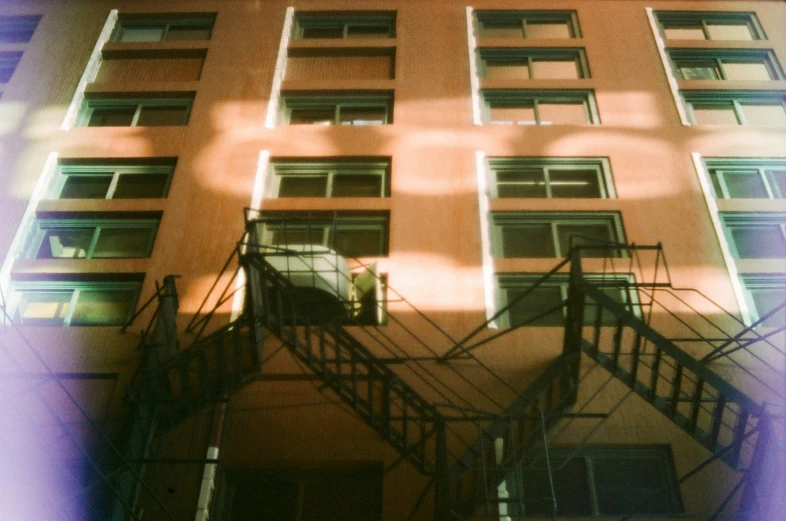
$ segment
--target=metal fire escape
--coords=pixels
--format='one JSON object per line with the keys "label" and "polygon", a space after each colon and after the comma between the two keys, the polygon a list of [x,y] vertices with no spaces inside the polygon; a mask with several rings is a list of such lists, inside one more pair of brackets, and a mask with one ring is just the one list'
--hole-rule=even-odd
{"label": "metal fire escape", "polygon": [[[565,313],[562,350],[538,378],[519,386],[497,375],[474,353],[526,323],[491,334],[484,323],[464,339],[455,340],[419,311],[414,314],[445,346],[440,350],[420,339],[411,326],[386,309],[382,328],[384,299],[375,299],[367,281],[361,289],[340,255],[326,246],[270,244],[263,237],[265,227],[277,227],[281,236],[287,221],[280,216],[247,213],[247,230],[234,255],[245,277],[245,309],[238,318],[203,337],[213,313],[230,298],[231,281],[215,299],[213,309],[188,325],[199,333],[189,347],[179,348],[175,325],[177,302],[174,278],[168,277],[157,294],[158,307],[142,343],[144,356],[130,394],[133,412],[117,457],[96,464],[90,489],[101,492],[90,497],[91,519],[207,519],[222,506],[220,461],[223,419],[230,396],[257,377],[264,368],[263,347],[268,339],[279,344],[419,472],[431,478],[426,492],[433,488],[435,520],[524,519],[531,515],[557,514],[547,436],[551,428],[566,418],[593,418],[571,410],[580,392],[582,360],[600,366],[712,453],[708,460],[679,479],[685,481],[717,459],[746,472],[728,499],[742,488],[736,521],[772,521],[785,500],[768,492],[769,483],[781,481],[786,461],[783,434],[783,411],[766,407],[760,396],[783,397],[783,368],[774,367],[773,377],[761,376],[771,364],[754,348],[764,345],[780,349],[750,327],[732,335],[691,309],[689,315],[663,311],[668,303],[690,308],[689,300],[670,283],[660,247],[639,247],[620,244],[572,248],[569,256],[491,319],[495,319],[531,295],[538,288],[560,277],[568,283],[568,297],[556,310]],[[606,258],[601,273],[624,278],[624,300],[611,296],[602,281],[582,270],[589,257]],[[710,367],[710,362],[721,359],[752,378],[758,399],[754,399]],[[497,395],[479,388],[454,366],[454,360],[472,361],[498,389]],[[522,483],[534,480],[547,484],[547,497],[529,497]],[[656,327],[690,334],[667,338]],[[182,490],[172,490],[170,474],[177,473]],[[444,375],[449,374],[463,389],[450,388]],[[521,465],[536,458],[544,463],[534,466]],[[758,364],[753,371],[737,359]],[[383,280],[371,270],[377,289]],[[642,255],[652,255],[652,262],[641,262]],[[468,388],[477,399],[464,399]]]}

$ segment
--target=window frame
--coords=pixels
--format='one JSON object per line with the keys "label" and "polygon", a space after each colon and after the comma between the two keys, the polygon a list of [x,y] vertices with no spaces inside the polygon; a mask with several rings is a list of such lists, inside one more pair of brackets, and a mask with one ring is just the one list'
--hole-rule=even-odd
{"label": "window frame", "polygon": [[[546,197],[536,199],[564,199],[560,197],[553,197],[550,179],[551,171],[584,169],[595,170],[597,176],[600,195],[599,199],[605,199],[616,198],[610,166],[608,158],[559,158],[537,157],[488,157],[486,163],[490,192],[490,198],[517,198],[515,197],[501,197],[498,192],[500,183],[497,176],[501,172],[525,169],[542,169],[544,173],[544,180],[546,192]],[[511,182],[504,182],[504,184],[516,184]]]}
{"label": "window frame", "polygon": [[[361,127],[393,124],[393,96],[392,91],[377,95],[366,93],[339,95],[321,94],[317,95],[293,93],[282,93],[279,111],[279,125],[303,125],[348,127],[357,126]],[[351,109],[384,108],[384,119],[383,123],[359,124],[341,124],[341,112],[343,108]],[[326,125],[322,123],[290,123],[292,110],[309,110],[324,110],[333,109],[333,120]]]}
{"label": "window frame", "polygon": [[[483,100],[483,123],[487,125],[538,126],[569,125],[593,125],[600,124],[600,120],[593,90],[580,90],[576,89],[566,90],[481,89],[480,93]],[[563,102],[573,104],[580,101],[583,106],[585,117],[585,123],[541,123],[539,104],[545,102]],[[534,122],[522,122],[492,121],[491,112],[495,107],[526,108],[527,103],[532,105],[535,118]]]}
{"label": "window frame", "polygon": [[533,73],[533,61],[565,61],[572,61],[576,64],[577,79],[586,79],[591,78],[584,48],[479,48],[477,52],[479,65],[478,74],[481,79],[487,80],[487,69],[490,61],[500,64],[526,65],[529,72],[529,80],[546,79],[550,78],[537,78]]}
{"label": "window frame", "polygon": [[[614,243],[625,244],[625,235],[620,212],[503,212],[490,212],[490,220],[491,255],[497,259],[563,258],[568,254],[560,250],[558,225],[579,225],[583,224],[594,225],[601,224],[607,226]],[[524,228],[535,224],[549,224],[555,257],[539,257],[533,256],[521,257],[505,256],[502,250],[504,241],[503,228]],[[619,248],[615,257],[625,257],[625,251]]]}
{"label": "window frame", "polygon": [[[270,183],[266,192],[271,195],[267,198],[292,198],[290,197],[281,197],[279,193],[281,180],[288,177],[298,177],[296,176],[319,178],[327,177],[325,196],[309,196],[323,198],[346,197],[363,197],[386,198],[390,196],[390,158],[369,158],[369,161],[341,161],[297,160],[293,161],[272,159],[270,163],[273,174],[270,178]],[[365,174],[380,177],[380,193],[375,196],[333,196],[333,183],[336,176]],[[308,196],[293,196],[297,197],[310,197]]]}
{"label": "window frame", "polygon": [[[102,217],[89,217],[82,214],[71,216],[59,214],[36,218],[25,249],[26,253],[25,257],[31,259],[74,260],[150,258],[160,223],[160,215],[156,218],[150,214],[145,218],[127,218],[123,219]],[[147,246],[143,253],[133,256],[95,256],[95,250],[102,231],[107,230],[125,230],[128,229],[146,229],[151,231]],[[91,240],[84,257],[38,257],[49,230],[63,230],[65,229],[93,229]]]}
{"label": "window frame", "polygon": [[5,82],[3,79],[3,74],[0,74],[0,86],[7,85],[11,80],[21,60],[23,53],[21,52],[4,52],[0,52],[0,71],[7,70],[5,71],[10,71]]}
{"label": "window frame", "polygon": [[[168,176],[161,197],[151,197],[142,199],[162,199],[168,196],[175,167],[177,162],[177,158],[152,158],[148,160],[113,160],[100,159],[92,160],[85,160],[81,159],[75,160],[61,159],[58,165],[57,172],[47,192],[48,199],[66,200],[60,197],[69,177],[102,177],[110,173],[112,179],[105,195],[104,200],[114,199],[114,194],[121,176],[155,174]],[[66,198],[70,199],[85,199],[83,198]],[[125,199],[140,199],[138,198],[121,198]],[[87,198],[91,199],[102,199],[100,198]]]}
{"label": "window frame", "polygon": [[[116,276],[116,280],[111,280],[112,274],[107,274],[97,278],[89,279],[82,276],[61,276],[57,279],[37,280],[14,280],[12,284],[13,294],[13,317],[21,326],[40,327],[113,327],[125,325],[135,313],[141,291],[143,276],[124,274]],[[113,292],[132,292],[132,297],[129,301],[129,311],[123,320],[110,323],[72,323],[74,314],[82,292]],[[61,323],[26,323],[22,317],[25,295],[32,293],[60,293],[64,294],[71,293],[68,300],[67,311]],[[38,319],[43,320],[59,321],[59,319]]]}
{"label": "window frame", "polygon": [[681,95],[691,125],[704,125],[697,122],[694,104],[712,105],[731,104],[738,126],[767,127],[781,128],[779,125],[749,125],[745,116],[743,107],[747,105],[754,105],[766,103],[780,104],[786,118],[786,92],[782,91],[728,91],[722,90],[716,91],[682,90]]}
{"label": "window frame", "polygon": [[732,234],[732,228],[740,229],[772,226],[776,226],[786,244],[786,213],[744,212],[720,212],[719,215],[722,225],[724,235],[726,239],[731,254],[734,259],[780,259],[780,257],[764,257],[760,256],[752,257],[742,257]]}
{"label": "window frame", "polygon": [[575,39],[582,38],[577,12],[573,10],[484,10],[475,12],[475,17],[474,21],[476,38],[495,38],[484,35],[485,23],[496,23],[500,24],[507,23],[511,25],[518,19],[521,24],[522,33],[521,38],[526,39],[534,39],[528,36],[527,24],[535,22],[545,23],[550,22],[565,22],[568,28],[569,39]]}
{"label": "window frame", "polygon": [[[130,27],[156,27],[160,26],[163,30],[160,40],[143,43],[167,42],[174,41],[210,41],[212,38],[217,13],[193,13],[189,14],[173,14],[169,16],[160,14],[144,15],[120,15],[116,23],[109,40],[113,42],[126,43],[142,43],[135,40],[125,41],[121,39],[124,30]],[[167,40],[166,37],[170,30],[174,26],[198,27],[208,30],[208,37],[204,39],[192,40]]]}
{"label": "window frame", "polygon": [[[107,98],[85,97],[76,120],[76,126],[86,128],[129,128],[138,127],[138,121],[143,109],[149,107],[174,107],[185,106],[184,123],[175,125],[153,125],[149,127],[166,127],[187,126],[190,120],[196,93],[179,93],[182,95],[171,97],[148,97],[144,98],[136,97],[115,97]],[[96,110],[119,109],[133,108],[135,112],[130,125],[125,126],[95,125],[89,125],[91,118]]]}
{"label": "window frame", "polygon": [[[684,81],[708,80],[723,81],[729,81],[723,63],[736,63],[743,62],[760,63],[765,66],[770,77],[769,81],[784,80],[784,73],[773,51],[768,49],[684,49],[666,49],[672,66],[672,70],[676,77]],[[712,79],[707,78],[697,79],[684,78],[679,64],[681,60],[700,62],[712,62],[712,66],[716,69],[719,77]],[[732,80],[736,81],[750,81],[748,80]],[[765,80],[751,80],[755,81],[767,81]]]}
{"label": "window frame", "polygon": [[[322,39],[339,40],[356,39],[349,34],[350,27],[387,27],[387,36],[361,36],[356,38],[391,39],[396,37],[396,11],[360,11],[358,12],[296,12],[291,37],[295,40],[315,40]],[[315,28],[335,29],[340,27],[343,35],[339,38],[309,38],[303,36],[305,30]]]}
{"label": "window frame", "polygon": [[[29,42],[32,38],[42,17],[41,15],[14,15],[12,16],[0,16],[0,45],[9,44],[24,44]],[[15,38],[3,39],[4,35],[13,35],[15,32],[22,35],[21,38],[13,39]]]}
{"label": "window frame", "polygon": [[[701,11],[656,11],[656,16],[660,33],[664,40],[668,40],[664,23],[680,26],[700,26],[704,36],[704,40],[711,41],[749,41],[747,40],[712,40],[709,25],[713,23],[730,22],[737,22],[733,25],[746,25],[750,31],[751,37],[750,41],[767,40],[766,35],[759,21],[755,12]],[[725,25],[732,25],[731,23]]]}
{"label": "window frame", "polygon": [[[731,197],[726,184],[725,176],[729,174],[734,175],[735,170],[742,170],[749,171],[756,170],[758,174],[758,179],[762,182],[768,197],[754,199],[786,199],[786,190],[782,190],[777,181],[773,179],[770,172],[778,170],[786,172],[786,159],[776,158],[704,158],[705,166],[713,193],[717,199],[747,199]],[[720,187],[720,194],[717,188]]]}
{"label": "window frame", "polygon": [[[753,291],[760,290],[774,290],[779,291],[785,301],[786,299],[786,277],[782,274],[743,274],[739,275],[744,297],[751,323],[758,321],[762,317],[773,310],[760,310],[756,304],[756,300],[753,296]],[[757,327],[783,327],[786,323],[786,317],[783,324],[777,325],[768,324],[768,322],[779,315],[775,315]],[[786,309],[782,309],[779,313],[783,316],[786,316]]]}

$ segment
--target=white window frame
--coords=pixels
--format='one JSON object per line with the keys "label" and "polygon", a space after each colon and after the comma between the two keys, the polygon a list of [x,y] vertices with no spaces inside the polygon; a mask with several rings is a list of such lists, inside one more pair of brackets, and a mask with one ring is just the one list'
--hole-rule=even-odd
{"label": "white window frame", "polygon": [[95,98],[85,97],[76,122],[76,126],[91,128],[101,128],[105,126],[89,126],[93,113],[97,110],[117,109],[117,110],[133,108],[135,112],[129,127],[136,127],[142,110],[149,107],[185,107],[184,123],[176,125],[162,125],[166,126],[186,126],[189,122],[194,100],[194,93],[189,97],[182,97],[170,98],[166,97],[134,98]]}
{"label": "white window frame", "polygon": [[155,158],[149,161],[117,162],[106,162],[106,160],[75,160],[61,159],[58,165],[57,173],[47,192],[47,199],[59,199],[67,180],[70,176],[83,177],[97,176],[102,177],[111,175],[112,179],[104,199],[113,199],[120,176],[131,175],[145,175],[149,174],[166,175],[167,179],[162,195],[155,198],[167,198],[177,158]]}
{"label": "white window frame", "polygon": [[[764,91],[757,93],[757,91],[682,91],[681,93],[690,124],[695,125],[702,125],[697,122],[694,110],[694,104],[709,106],[718,106],[731,104],[738,126],[748,126],[743,107],[747,105],[768,104],[780,104],[786,114],[786,92],[778,91]],[[755,127],[763,126],[767,127],[770,125],[755,125]],[[780,125],[774,128],[781,128]]]}
{"label": "white window frame", "polygon": [[[767,193],[767,199],[786,199],[786,193],[782,193],[780,186],[771,176],[770,171],[786,171],[786,159],[772,158],[704,158],[705,166],[710,179],[710,184],[716,199],[737,199],[729,195],[725,179],[725,175],[739,175],[735,171],[748,171],[755,170]],[[719,194],[718,187],[721,189]]]}
{"label": "white window frame", "polygon": [[777,257],[741,257],[731,232],[733,228],[740,229],[762,227],[776,227],[780,232],[786,243],[786,213],[762,213],[740,212],[720,212],[720,218],[730,251],[734,259],[777,259]]}

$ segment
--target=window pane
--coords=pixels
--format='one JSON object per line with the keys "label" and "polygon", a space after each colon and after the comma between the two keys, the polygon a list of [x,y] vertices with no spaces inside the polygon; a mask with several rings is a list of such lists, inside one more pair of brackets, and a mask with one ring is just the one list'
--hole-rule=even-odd
{"label": "window pane", "polygon": [[703,104],[693,103],[692,106],[696,124],[709,124],[732,125],[739,125],[732,103],[710,104]]}
{"label": "window pane", "polygon": [[9,82],[21,58],[21,53],[4,53],[0,52],[0,83],[5,83]]}
{"label": "window pane", "polygon": [[689,63],[680,62],[678,65],[678,69],[680,77],[685,80],[697,80],[706,79],[713,80],[720,79],[721,76],[717,65],[711,62],[707,63],[702,62],[698,63],[693,62]]}
{"label": "window pane", "polygon": [[781,258],[786,256],[786,243],[781,228],[777,224],[752,227],[732,227],[730,231],[737,251],[737,258]]}
{"label": "window pane", "polygon": [[543,198],[547,197],[546,185],[544,177],[544,173],[542,169],[533,169],[529,170],[520,170],[513,172],[499,172],[497,175],[497,197],[512,197]]}
{"label": "window pane", "polygon": [[286,176],[281,178],[279,186],[278,197],[286,198],[287,197],[325,197],[327,189],[327,175],[323,176]]}
{"label": "window pane", "polygon": [[131,304],[135,296],[135,291],[98,291],[82,290],[79,295],[70,324],[75,326],[82,325],[121,325],[125,323],[131,311]]}
{"label": "window pane", "polygon": [[149,26],[122,27],[118,40],[122,42],[154,42],[161,41],[164,31],[164,27],[161,25],[152,25]]}
{"label": "window pane", "polygon": [[76,175],[67,175],[59,199],[77,199],[81,198],[90,199],[105,199],[112,180],[113,173],[107,172],[82,176]]}
{"label": "window pane", "polygon": [[588,122],[584,104],[583,102],[541,102],[538,104],[539,118],[539,124],[543,125],[550,124],[584,124]]}
{"label": "window pane", "polygon": [[[552,470],[552,476],[557,504],[557,516],[576,516],[581,515],[588,516],[592,514],[592,505],[586,461],[583,457],[575,457],[566,463],[563,459],[553,458],[551,462]],[[551,489],[547,472],[545,468],[524,469],[523,476],[523,494],[526,512],[530,516],[545,516],[550,517],[552,513]],[[541,461],[535,465],[543,467],[545,463]]]}
{"label": "window pane", "polygon": [[374,175],[354,174],[341,174],[334,175],[332,197],[380,197],[382,180],[381,176]]}
{"label": "window pane", "polygon": [[629,456],[625,458],[610,458],[594,457],[592,461],[596,495],[599,512],[606,515],[623,515],[635,511],[642,514],[672,514],[659,458],[653,458]]}
{"label": "window pane", "polygon": [[598,173],[594,170],[550,170],[549,174],[552,197],[559,198],[597,198],[601,197],[601,193],[598,178]]}
{"label": "window pane", "polygon": [[773,79],[766,64],[759,62],[727,62],[723,61],[723,67],[725,74],[727,80],[760,80],[765,81]]}
{"label": "window pane", "polygon": [[[628,311],[635,312],[630,302],[626,302],[631,298],[626,285],[621,284],[621,287],[600,287],[599,290],[614,301],[624,305]],[[595,301],[588,297],[585,299],[584,318],[584,325],[594,325],[597,320],[597,314],[601,308]],[[602,313],[601,322],[601,326],[613,326],[617,324],[617,316],[610,311],[604,308],[601,312]]]}
{"label": "window pane", "polygon": [[200,40],[209,40],[211,36],[211,28],[197,25],[190,26],[184,25],[179,25],[177,26],[170,26],[164,38],[167,41]]}
{"label": "window pane", "polygon": [[484,22],[482,26],[482,37],[495,38],[500,38],[523,37],[523,30],[521,22]]}
{"label": "window pane", "polygon": [[780,198],[786,198],[786,170],[779,171],[769,171],[767,174],[770,181],[770,185],[773,191],[773,196]]}
{"label": "window pane", "polygon": [[386,123],[386,112],[384,107],[352,108],[343,107],[339,109],[339,123],[342,125],[380,125]]}
{"label": "window pane", "polygon": [[[560,305],[562,301],[561,288],[554,286],[545,287],[541,286],[537,288],[508,310],[508,323],[511,328],[527,322],[532,326],[563,326],[563,312],[559,309],[532,322],[528,322],[533,318],[556,306]],[[506,303],[512,302],[526,292],[525,288],[505,289]]]}
{"label": "window pane", "polygon": [[[583,245],[597,247],[601,247],[614,240],[609,226],[605,224],[592,224],[588,223],[584,224],[579,223],[577,224],[558,224],[557,229],[560,251],[558,256],[566,256],[572,244],[574,247]],[[602,248],[593,248],[582,252],[582,257],[603,257],[608,256],[611,250]],[[618,255],[615,250],[614,256]]]}
{"label": "window pane", "polygon": [[139,198],[160,198],[165,197],[169,176],[166,174],[120,174],[112,199]]}
{"label": "window pane", "polygon": [[53,326],[62,325],[68,313],[72,292],[70,291],[59,291],[47,292],[30,291],[28,292],[23,292],[20,302],[18,312],[19,317],[23,325],[38,325]]}
{"label": "window pane", "polygon": [[310,228],[305,228],[297,226],[281,226],[269,227],[267,236],[270,238],[267,243],[275,246],[296,245],[324,245],[324,226],[316,224]]}
{"label": "window pane", "polygon": [[490,119],[491,123],[534,124],[536,123],[535,116],[534,104],[530,103],[517,107],[498,107],[492,106],[490,109]]}
{"label": "window pane", "polygon": [[386,38],[390,36],[390,28],[386,25],[350,25],[347,27],[346,36],[348,38]]}
{"label": "window pane", "polygon": [[753,40],[754,36],[749,25],[745,22],[733,23],[714,23],[710,22],[706,24],[711,40]]}
{"label": "window pane", "polygon": [[576,79],[580,78],[578,65],[576,60],[533,60],[533,74],[535,79]]}
{"label": "window pane", "polygon": [[87,126],[91,127],[112,126],[131,126],[136,111],[136,107],[128,107],[97,108],[93,109]]}
{"label": "window pane", "polygon": [[139,258],[149,256],[149,251],[155,229],[149,228],[130,228],[126,229],[114,228],[104,228],[100,230],[98,239],[92,254],[92,258]]}
{"label": "window pane", "polygon": [[529,70],[528,66],[525,64],[486,64],[486,79],[493,80],[504,80],[508,79],[515,80],[523,80],[530,79]]}
{"label": "window pane", "polygon": [[[778,307],[783,305],[786,300],[786,286],[780,287],[748,289],[747,290],[755,307],[755,317],[760,318]],[[786,325],[786,308],[782,308],[761,324],[766,327],[781,327]]]}
{"label": "window pane", "polygon": [[140,111],[140,114],[136,124],[138,126],[158,126],[185,125],[187,121],[188,107],[184,106],[176,106],[172,107],[166,106],[143,106]]}
{"label": "window pane", "polygon": [[46,230],[41,244],[37,253],[36,258],[42,259],[51,258],[86,258],[88,253],[94,232],[93,228],[68,228],[62,229]]}
{"label": "window pane", "polygon": [[546,223],[523,226],[518,225],[501,227],[502,242],[502,257],[508,258],[527,257],[547,258],[556,256],[554,249],[551,225]]}
{"label": "window pane", "polygon": [[723,176],[728,192],[730,198],[768,198],[768,194],[765,185],[758,172],[759,171],[747,171],[723,172]]}
{"label": "window pane", "polygon": [[666,39],[674,39],[697,40],[706,40],[705,35],[701,24],[696,24],[694,25],[664,27],[664,31]]}
{"label": "window pane", "polygon": [[370,256],[375,257],[383,254],[383,233],[381,229],[377,228],[355,229],[343,227],[338,227],[334,233],[331,248],[344,257],[363,257]]}
{"label": "window pane", "polygon": [[334,27],[306,27],[302,29],[302,39],[330,39],[343,38],[344,35],[343,26],[336,26]]}
{"label": "window pane", "polygon": [[562,39],[567,38],[571,38],[570,29],[567,22],[526,22],[526,37],[531,39],[538,38],[542,38],[546,39],[551,38]]}
{"label": "window pane", "polygon": [[321,108],[317,109],[309,108],[298,109],[298,108],[291,109],[289,121],[290,124],[306,124],[329,125],[334,124],[335,116],[335,108],[332,107],[328,108]]}
{"label": "window pane", "polygon": [[786,126],[786,111],[781,103],[776,104],[746,104],[742,105],[742,109],[745,119],[747,125],[758,126]]}

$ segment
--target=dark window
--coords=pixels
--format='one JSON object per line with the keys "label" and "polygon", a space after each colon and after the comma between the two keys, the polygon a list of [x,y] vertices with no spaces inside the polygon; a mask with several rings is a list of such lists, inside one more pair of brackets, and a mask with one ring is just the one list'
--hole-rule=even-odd
{"label": "dark window", "polygon": [[544,11],[476,11],[476,19],[479,36],[485,38],[516,38],[539,39],[556,39],[577,38],[581,37],[578,21],[575,11]]}
{"label": "dark window", "polygon": [[0,52],[0,84],[9,82],[20,61],[22,54],[21,52]]}
{"label": "dark window", "polygon": [[187,17],[174,16],[162,17],[155,15],[121,15],[112,36],[112,41],[125,42],[149,42],[195,40],[211,40],[215,14],[201,14]]}
{"label": "dark window", "polygon": [[0,44],[25,43],[29,42],[41,18],[40,16],[0,16]]}
{"label": "dark window", "polygon": [[143,126],[179,126],[186,125],[189,119],[193,98],[193,93],[190,97],[176,98],[167,98],[125,99],[85,98],[78,122],[80,126],[94,127]]}
{"label": "dark window", "polygon": [[394,12],[337,13],[297,13],[294,26],[293,39],[342,39],[365,38],[395,38],[395,27],[396,17]]}
{"label": "dark window", "polygon": [[104,160],[62,160],[59,166],[59,173],[50,191],[50,197],[62,199],[118,199],[141,198],[161,198],[167,195],[171,178],[176,162],[174,158],[129,159],[115,162]]}
{"label": "dark window", "polygon": [[557,158],[489,158],[488,163],[491,174],[492,196],[504,198],[605,198],[610,196],[607,190],[608,162],[602,159]]}
{"label": "dark window", "polygon": [[389,162],[343,161],[334,162],[314,161],[273,162],[273,169],[275,173],[271,180],[270,192],[280,198],[291,197],[386,197],[388,193]]}

